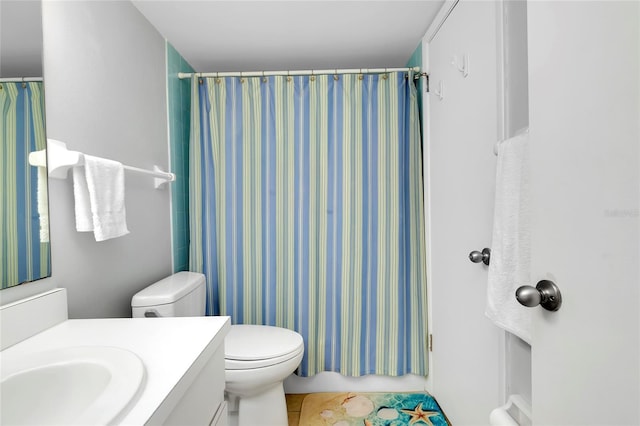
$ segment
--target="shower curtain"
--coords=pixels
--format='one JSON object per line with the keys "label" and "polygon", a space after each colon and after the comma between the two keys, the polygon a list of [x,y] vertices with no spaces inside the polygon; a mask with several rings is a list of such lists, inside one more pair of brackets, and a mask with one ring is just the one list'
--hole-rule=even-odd
{"label": "shower curtain", "polygon": [[297,374],[308,377],[322,371],[335,371],[347,376],[427,374],[426,287],[422,168],[418,111],[413,76],[407,73],[348,75],[193,78],[190,156],[190,269],[207,275],[207,314],[231,316],[233,323],[274,325],[298,331],[304,338],[305,354]]}
{"label": "shower curtain", "polygon": [[49,275],[50,266],[48,228],[48,214],[46,184],[46,169],[29,166],[28,157],[30,152],[46,149],[46,141],[44,115],[44,90],[41,82],[0,82],[0,107],[2,115],[0,122],[0,186],[2,190],[0,197],[0,270],[1,288],[5,288],[44,277]]}

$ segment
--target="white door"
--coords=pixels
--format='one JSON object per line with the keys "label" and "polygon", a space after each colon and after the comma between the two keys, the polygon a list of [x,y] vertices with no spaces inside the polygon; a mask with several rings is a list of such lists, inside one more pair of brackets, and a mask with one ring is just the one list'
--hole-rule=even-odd
{"label": "white door", "polygon": [[549,312],[535,307],[534,337],[532,347],[533,415],[535,425],[640,424],[640,368],[639,185],[640,108],[639,27],[639,2],[545,2],[529,1],[528,6],[529,80],[533,213],[532,280],[552,279],[562,291],[563,304],[558,312]]}
{"label": "white door", "polygon": [[[491,410],[500,404],[500,340],[503,333],[484,316],[487,280],[487,265],[470,263],[468,252],[489,247],[491,242],[496,159],[492,149],[497,138],[496,3],[490,2],[460,1],[429,45],[430,91],[427,110],[429,134],[428,145],[425,155],[430,248],[431,310],[433,338],[432,369],[430,376],[434,395],[454,425],[486,424]],[[469,73],[467,77],[459,70],[466,54],[469,59]],[[435,93],[442,90],[442,99]]]}

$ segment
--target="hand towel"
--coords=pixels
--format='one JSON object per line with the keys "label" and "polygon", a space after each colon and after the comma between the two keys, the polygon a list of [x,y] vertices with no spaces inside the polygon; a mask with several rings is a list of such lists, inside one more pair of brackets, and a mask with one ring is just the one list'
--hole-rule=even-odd
{"label": "hand towel", "polygon": [[37,208],[39,217],[40,233],[39,231],[40,238],[40,242],[49,242],[49,222],[48,203],[47,180],[47,171],[46,167],[37,167]]}
{"label": "hand towel", "polygon": [[520,305],[515,298],[515,290],[522,285],[531,285],[530,268],[530,227],[528,133],[524,133],[499,143],[498,148],[494,218],[490,263],[488,277],[487,303],[485,313],[496,325],[514,334],[527,342],[531,343],[532,314],[531,309]]}
{"label": "hand towel", "polygon": [[86,232],[93,231],[93,222],[89,195],[84,166],[77,166],[72,168],[73,175],[74,189],[75,211],[76,230],[79,232]]}
{"label": "hand towel", "polygon": [[125,235],[129,233],[126,223],[126,211],[124,201],[124,169],[121,163],[115,161],[84,155],[84,170],[79,167],[74,167],[74,193],[76,205],[76,227],[79,232],[93,230],[96,241],[103,241]]}

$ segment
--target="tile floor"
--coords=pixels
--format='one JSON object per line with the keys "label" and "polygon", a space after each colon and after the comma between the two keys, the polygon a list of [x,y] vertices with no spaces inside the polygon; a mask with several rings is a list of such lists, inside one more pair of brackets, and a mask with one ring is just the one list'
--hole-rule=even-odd
{"label": "tile floor", "polygon": [[288,415],[288,426],[299,426],[299,421],[301,408],[303,399],[308,394],[285,394],[286,399]]}

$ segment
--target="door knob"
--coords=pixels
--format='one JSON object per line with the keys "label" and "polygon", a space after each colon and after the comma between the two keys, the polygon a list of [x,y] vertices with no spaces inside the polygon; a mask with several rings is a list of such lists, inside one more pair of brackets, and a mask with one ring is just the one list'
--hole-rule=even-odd
{"label": "door knob", "polygon": [[476,251],[472,251],[469,255],[469,259],[474,263],[478,263],[482,262],[486,265],[490,265],[490,255],[491,251],[489,248],[485,248],[481,251],[483,252]]}
{"label": "door knob", "polygon": [[528,307],[533,307],[540,305],[545,309],[551,311],[556,311],[560,308],[562,301],[561,293],[556,284],[548,280],[542,280],[537,283],[535,288],[531,286],[521,286],[516,291],[516,298],[521,305]]}

